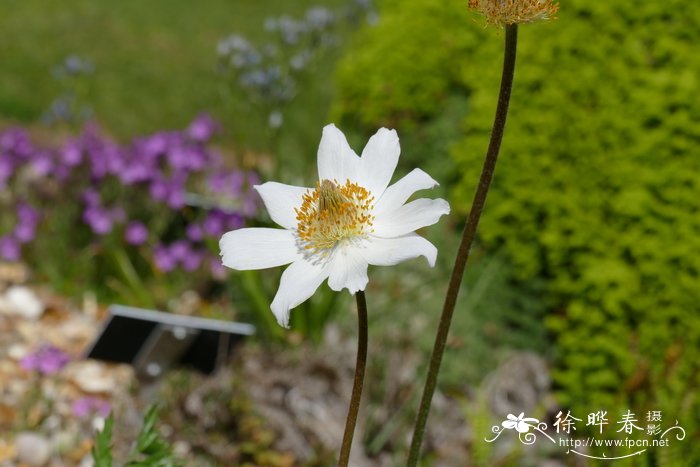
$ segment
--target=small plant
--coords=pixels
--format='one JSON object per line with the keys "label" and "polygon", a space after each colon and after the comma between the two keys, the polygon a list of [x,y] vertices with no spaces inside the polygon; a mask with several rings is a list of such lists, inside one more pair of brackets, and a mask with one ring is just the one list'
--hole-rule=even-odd
{"label": "small plant", "polygon": [[[225,169],[222,158],[208,146],[218,127],[210,117],[202,115],[183,131],[164,131],[136,139],[129,144],[120,144],[103,135],[95,125],[88,125],[81,134],[57,145],[43,146],[36,144],[22,128],[12,128],[0,133],[0,187],[7,189],[0,200],[3,216],[0,222],[0,254],[5,261],[24,260],[58,289],[69,294],[81,293],[86,289],[95,290],[102,299],[115,298],[143,306],[161,305],[178,291],[220,277],[220,262],[216,249],[218,237],[225,231],[241,227],[257,214],[257,195],[249,188],[259,180],[254,172]],[[168,274],[171,287],[159,291],[153,280]]]}
{"label": "small plant", "polygon": [[284,107],[296,97],[306,76],[324,52],[340,44],[344,27],[358,21],[363,15],[370,21],[374,16],[371,1],[361,0],[350,3],[343,9],[334,11],[323,6],[315,6],[308,9],[303,17],[296,19],[286,15],[266,18],[264,25],[268,38],[259,45],[236,33],[221,40],[217,47],[220,69],[231,84],[228,89],[237,105],[243,104],[260,110],[269,127],[274,130],[282,126],[284,122]]}
{"label": "small plant", "polygon": [[52,69],[51,74],[61,88],[61,94],[54,99],[42,116],[42,121],[48,125],[66,124],[72,126],[83,124],[93,116],[92,106],[87,103],[89,91],[89,83],[88,79],[95,71],[95,66],[89,59],[75,55],[69,55],[58,65]]}
{"label": "small plant", "polygon": [[[157,431],[156,424],[158,417],[158,407],[154,404],[148,410],[145,416],[143,425],[138,435],[136,442],[129,455],[128,459],[124,465],[128,467],[148,466],[153,467],[171,467],[184,465],[184,462],[176,457],[170,444]],[[111,414],[105,422],[104,428],[96,434],[95,443],[92,450],[92,456],[96,467],[112,467],[114,460],[112,449],[112,441],[114,418]]]}

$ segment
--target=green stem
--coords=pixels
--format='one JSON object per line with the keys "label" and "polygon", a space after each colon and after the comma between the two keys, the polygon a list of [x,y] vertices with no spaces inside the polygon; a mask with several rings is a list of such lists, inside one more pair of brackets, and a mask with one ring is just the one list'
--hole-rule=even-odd
{"label": "green stem", "polygon": [[356,296],[358,315],[358,347],[354,379],[351,399],[340,454],[338,465],[344,467],[348,466],[353,437],[360,405],[361,397],[363,386],[367,354],[368,329],[367,320],[367,307],[364,291],[359,291],[354,295]]}
{"label": "green stem", "polygon": [[407,465],[413,467],[417,465],[427,421],[453,314],[471,247],[474,241],[478,225],[493,176],[505,127],[514,75],[517,44],[517,24],[506,26],[504,60],[500,92],[490,141],[483,165],[479,182],[472,202],[472,206],[466,222],[446,296],[430,362],[426,381],[414,429]]}

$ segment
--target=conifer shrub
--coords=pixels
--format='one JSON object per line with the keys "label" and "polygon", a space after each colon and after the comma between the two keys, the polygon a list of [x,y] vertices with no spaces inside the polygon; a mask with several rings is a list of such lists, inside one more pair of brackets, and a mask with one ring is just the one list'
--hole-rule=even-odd
{"label": "conifer shrub", "polygon": [[[511,263],[517,281],[546,280],[547,326],[554,343],[553,371],[560,404],[585,422],[587,413],[607,409],[613,435],[622,414],[630,408],[645,427],[647,410],[662,411],[664,428],[678,421],[688,434],[684,441],[674,441],[679,450],[649,449],[660,465],[674,465],[675,454],[682,452],[687,466],[700,462],[700,245],[700,83],[697,44],[700,28],[700,4],[673,0],[598,2],[570,0],[561,3],[558,22],[521,28],[514,92],[499,165],[479,231],[480,246],[491,252],[503,252]],[[424,144],[411,148],[413,159],[441,160],[455,173],[451,203],[455,216],[465,216],[479,174],[496,104],[504,33],[481,27],[480,18],[469,15],[463,2],[394,1],[383,3],[380,25],[359,34],[355,47],[338,70],[337,118],[358,123],[359,132],[381,125],[415,128],[415,133],[427,135]],[[459,110],[459,136],[451,132],[449,142],[430,140],[430,132],[422,131],[442,119],[444,106],[461,98]],[[449,147],[449,155],[430,151],[436,147]]]}

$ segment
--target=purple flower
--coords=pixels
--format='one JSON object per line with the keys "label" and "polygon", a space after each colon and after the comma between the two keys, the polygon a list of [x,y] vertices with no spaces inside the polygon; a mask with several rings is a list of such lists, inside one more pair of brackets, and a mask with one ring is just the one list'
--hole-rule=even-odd
{"label": "purple flower", "polygon": [[111,232],[113,225],[113,219],[109,212],[100,207],[87,207],[83,213],[83,219],[91,228],[94,233],[100,235],[105,235]]}
{"label": "purple flower", "polygon": [[237,213],[230,213],[225,216],[225,230],[235,230],[243,227],[245,222],[243,216]]}
{"label": "purple flower", "polygon": [[6,236],[0,237],[0,255],[4,260],[9,261],[18,261],[21,256],[21,245],[19,241],[13,236]]}
{"label": "purple flower", "polygon": [[13,236],[22,244],[28,243],[35,239],[36,231],[36,226],[33,224],[17,224],[13,232]]}
{"label": "purple flower", "polygon": [[191,251],[190,245],[184,240],[179,240],[170,245],[170,252],[175,261],[184,261],[190,253]]}
{"label": "purple flower", "polygon": [[198,269],[202,262],[204,256],[202,252],[190,249],[185,256],[181,259],[182,268],[186,271],[190,272]]}
{"label": "purple flower", "polygon": [[198,242],[203,239],[204,233],[202,227],[198,224],[192,224],[188,225],[186,229],[186,235],[188,239],[194,242]]}
{"label": "purple flower", "polygon": [[17,211],[18,223],[15,228],[13,234],[14,238],[21,243],[27,243],[33,240],[35,236],[37,226],[40,219],[40,215],[38,211],[26,203],[22,202],[17,205]]}
{"label": "purple flower", "polygon": [[185,240],[178,240],[169,245],[158,245],[154,250],[154,263],[162,272],[170,272],[179,266],[186,271],[192,271],[199,268],[204,258],[204,252],[193,249],[191,245]]}
{"label": "purple flower", "polygon": [[158,245],[154,250],[154,254],[153,259],[155,264],[157,268],[163,272],[169,272],[173,270],[177,265],[177,260],[173,256],[167,246],[162,245]]}
{"label": "purple flower", "polygon": [[8,155],[0,153],[0,188],[4,188],[6,183],[12,176],[14,172],[14,165],[12,161]]}
{"label": "purple flower", "polygon": [[209,214],[203,223],[203,229],[208,236],[215,237],[219,237],[225,231],[226,215],[220,210],[214,208]]}
{"label": "purple flower", "polygon": [[230,172],[218,172],[210,177],[208,181],[210,188],[212,192],[236,197],[240,195],[244,182],[244,174],[239,171],[232,171]]}
{"label": "purple flower", "polygon": [[156,178],[151,182],[149,191],[151,196],[156,200],[164,202],[172,209],[181,209],[185,204],[184,177],[180,176],[176,176],[169,180],[160,177]]}
{"label": "purple flower", "polygon": [[226,276],[226,270],[222,263],[221,258],[217,257],[215,258],[211,258],[209,262],[210,270],[212,277],[218,280],[223,280]]}
{"label": "purple flower", "polygon": [[17,215],[20,223],[25,224],[37,224],[41,216],[39,212],[34,208],[30,205],[22,202],[18,204],[17,211]]}
{"label": "purple flower", "polygon": [[93,188],[89,188],[82,193],[82,199],[86,206],[91,207],[96,207],[101,205],[101,197],[99,192]]}
{"label": "purple flower", "polygon": [[62,162],[69,167],[74,167],[80,164],[82,161],[83,156],[82,149],[77,141],[71,141],[63,147],[60,153],[62,158]]}
{"label": "purple flower", "polygon": [[43,375],[50,375],[58,372],[69,363],[71,357],[59,348],[49,345],[44,345],[38,349],[33,353],[26,356],[20,361],[20,366],[24,369],[30,371],[36,371]]}
{"label": "purple flower", "polygon": [[122,182],[127,185],[143,182],[150,180],[154,177],[155,170],[142,160],[132,160],[122,168],[119,177]]}
{"label": "purple flower", "polygon": [[47,151],[39,151],[33,159],[31,164],[34,171],[37,175],[41,177],[45,177],[49,175],[52,171],[54,167],[54,161],[51,153]]}
{"label": "purple flower", "polygon": [[125,230],[125,238],[126,242],[132,245],[140,245],[146,242],[148,238],[148,230],[143,223],[138,221],[135,221],[128,224]]}
{"label": "purple flower", "polygon": [[112,408],[109,402],[99,398],[90,396],[86,396],[79,399],[73,403],[72,408],[73,414],[78,418],[84,419],[93,415],[97,415],[103,418],[108,417]]}
{"label": "purple flower", "polygon": [[27,132],[20,128],[12,128],[0,134],[0,150],[4,152],[12,153],[17,159],[24,160],[28,159],[33,152],[33,148],[30,142]]}
{"label": "purple flower", "polygon": [[186,131],[188,136],[193,140],[199,142],[207,142],[212,136],[218,132],[219,128],[218,123],[211,118],[208,114],[200,114],[190,125]]}
{"label": "purple flower", "polygon": [[141,140],[138,144],[140,146],[137,151],[142,151],[144,156],[149,159],[154,159],[158,156],[164,154],[168,145],[168,134],[164,132],[157,133]]}

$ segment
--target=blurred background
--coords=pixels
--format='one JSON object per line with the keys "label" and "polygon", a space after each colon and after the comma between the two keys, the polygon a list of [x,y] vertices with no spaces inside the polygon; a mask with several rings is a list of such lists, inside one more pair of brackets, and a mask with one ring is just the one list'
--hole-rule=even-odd
{"label": "blurred background", "polygon": [[[309,186],[316,182],[316,152],[323,125],[335,122],[358,153],[379,126],[396,127],[403,147],[396,178],[419,166],[442,184],[433,194],[450,200],[452,215],[422,233],[439,247],[438,266],[430,270],[421,260],[371,271],[367,295],[370,317],[370,358],[353,466],[403,465],[452,261],[488,140],[500,78],[503,34],[466,9],[466,1],[398,0],[201,1],[92,1],[6,0],[0,4],[0,376],[0,465],[90,465],[94,431],[114,411],[114,457],[126,460],[143,422],[145,406],[162,403],[155,429],[169,455],[191,465],[333,466],[343,429],[354,367],[356,327],[353,302],[347,294],[332,294],[326,286],[292,313],[292,331],[279,329],[269,309],[282,270],[240,273],[221,268],[217,240],[228,229],[272,224],[251,186],[265,179]],[[584,438],[598,430],[584,425],[588,413],[608,411],[607,439],[649,436],[616,432],[615,422],[630,409],[646,428],[646,413],[660,411],[664,429],[678,422],[687,438],[614,464],[636,466],[700,466],[700,102],[700,4],[676,0],[562,1],[558,21],[521,27],[514,93],[501,156],[454,320],[425,443],[425,466],[557,466],[600,465],[543,442],[524,447],[513,435],[485,443],[509,412],[553,423],[559,410],[582,419],[574,436]],[[257,334],[238,348],[233,363],[211,378],[184,369],[172,371],[152,388],[138,384],[130,367],[82,360],[112,303],[256,324]],[[588,455],[623,456],[629,449],[589,450]]]}

